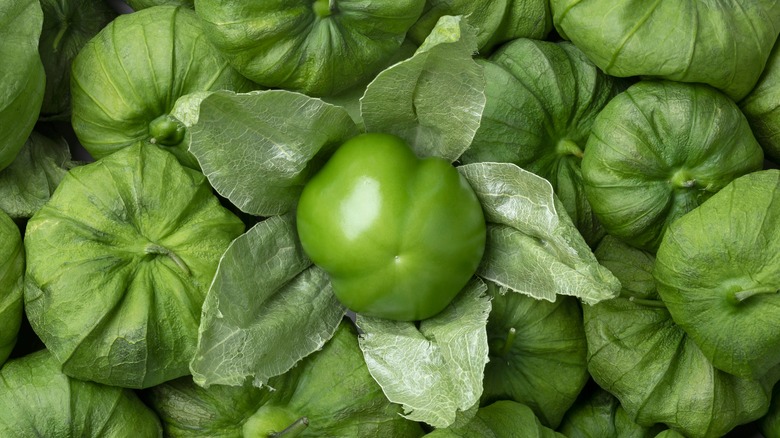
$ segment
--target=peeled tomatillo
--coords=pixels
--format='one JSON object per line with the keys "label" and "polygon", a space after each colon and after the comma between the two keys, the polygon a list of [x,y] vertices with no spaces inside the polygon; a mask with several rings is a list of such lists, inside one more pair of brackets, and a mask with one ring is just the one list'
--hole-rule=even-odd
{"label": "peeled tomatillo", "polygon": [[419,159],[402,139],[391,135],[371,133],[357,136],[344,143],[304,188],[297,210],[297,229],[304,250],[314,263],[329,274],[335,295],[347,308],[364,315],[402,321],[412,321],[426,319],[442,311],[466,284],[478,267],[484,251],[486,227],[481,205],[469,184],[449,162],[437,157]]}

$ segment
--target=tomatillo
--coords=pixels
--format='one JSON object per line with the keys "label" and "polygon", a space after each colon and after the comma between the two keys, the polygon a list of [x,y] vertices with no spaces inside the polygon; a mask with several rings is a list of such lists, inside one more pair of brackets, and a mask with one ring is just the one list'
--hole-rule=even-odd
{"label": "tomatillo", "polygon": [[335,295],[347,308],[364,315],[402,321],[412,321],[426,319],[442,311],[466,284],[478,267],[484,251],[486,236],[486,226],[481,206],[474,192],[467,182],[449,162],[437,157],[419,159],[403,140],[392,135],[371,133],[357,136],[344,143],[304,188],[297,209],[297,229],[304,250],[314,263],[329,274]]}

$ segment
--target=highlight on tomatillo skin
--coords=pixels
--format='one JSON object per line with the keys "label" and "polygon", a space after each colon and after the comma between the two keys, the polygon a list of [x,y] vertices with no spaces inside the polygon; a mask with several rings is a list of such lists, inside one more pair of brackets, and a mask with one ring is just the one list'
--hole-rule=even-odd
{"label": "highlight on tomatillo skin", "polygon": [[335,294],[346,307],[364,315],[403,321],[421,320],[435,315],[445,308],[465,285],[477,269],[483,255],[486,235],[483,211],[472,188],[450,163],[440,158],[418,158],[400,138],[385,134],[363,134],[344,143],[304,189],[297,210],[297,227],[303,248],[312,261],[329,274]]}

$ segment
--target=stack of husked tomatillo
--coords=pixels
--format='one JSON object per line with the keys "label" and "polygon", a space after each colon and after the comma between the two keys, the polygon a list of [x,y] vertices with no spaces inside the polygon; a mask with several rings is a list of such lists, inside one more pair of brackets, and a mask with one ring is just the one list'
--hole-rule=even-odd
{"label": "stack of husked tomatillo", "polygon": [[621,1],[591,0],[306,0],[302,1],[130,0],[118,10],[99,0],[0,0],[0,292],[0,437],[120,437],[557,437],[780,437],[780,337],[780,42],[780,0]]}

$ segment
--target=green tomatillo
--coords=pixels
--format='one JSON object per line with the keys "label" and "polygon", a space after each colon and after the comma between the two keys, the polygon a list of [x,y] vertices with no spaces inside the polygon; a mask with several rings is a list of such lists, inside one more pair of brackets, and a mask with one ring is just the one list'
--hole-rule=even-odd
{"label": "green tomatillo", "polygon": [[475,193],[458,171],[445,160],[437,157],[419,159],[403,140],[391,135],[370,133],[357,136],[344,143],[304,188],[297,210],[297,227],[303,248],[313,262],[329,274],[335,294],[346,307],[360,314],[395,320],[411,321],[429,318],[444,309],[466,284],[476,270],[483,255],[486,236],[484,215]]}

